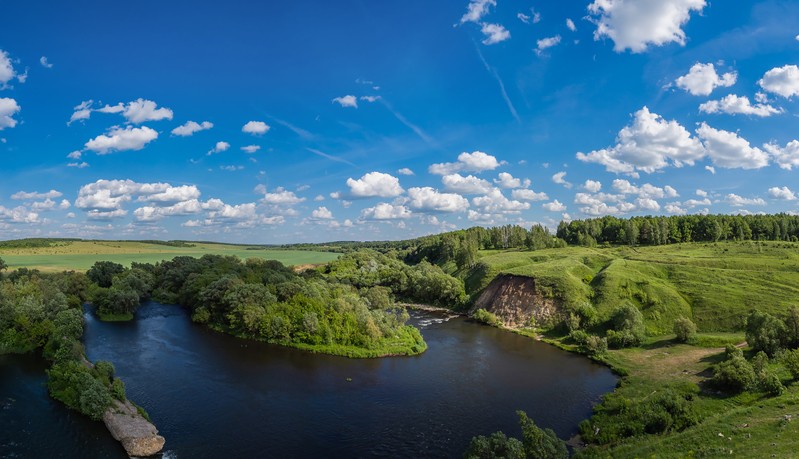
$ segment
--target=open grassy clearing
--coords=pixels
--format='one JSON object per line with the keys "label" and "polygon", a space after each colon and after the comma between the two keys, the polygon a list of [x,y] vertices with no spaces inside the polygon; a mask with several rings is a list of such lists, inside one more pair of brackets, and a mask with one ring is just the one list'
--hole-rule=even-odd
{"label": "open grassy clearing", "polygon": [[97,261],[110,261],[129,266],[131,262],[152,263],[171,259],[177,256],[186,256],[199,257],[206,254],[231,255],[243,258],[260,258],[277,260],[287,265],[304,265],[325,263],[339,257],[334,253],[297,250],[267,249],[256,246],[246,246],[206,243],[192,243],[193,247],[178,247],[144,242],[126,241],[58,241],[47,247],[0,248],[0,257],[13,269],[24,267],[49,272],[68,270],[86,271]]}
{"label": "open grassy clearing", "polygon": [[703,332],[728,332],[741,329],[746,315],[754,309],[781,315],[792,305],[799,305],[799,244],[780,242],[720,242],[679,244],[665,246],[588,248],[576,247],[530,251],[481,252],[478,266],[466,275],[467,289],[472,293],[480,290],[498,274],[503,273],[531,276],[539,281],[543,294],[561,298],[567,305],[590,300],[605,318],[621,303],[630,302],[643,311],[649,335],[660,335],[670,333],[675,319],[681,316],[691,318]]}
{"label": "open grassy clearing", "polygon": [[[627,374],[612,396],[627,399],[630,404],[638,404],[646,399],[671,388],[694,387],[696,395],[692,403],[698,419],[697,424],[682,431],[663,435],[647,435],[631,438],[612,446],[591,448],[581,452],[580,457],[601,458],[668,458],[761,457],[794,458],[799,448],[799,384],[791,381],[786,371],[779,374],[787,389],[782,395],[773,397],[757,393],[745,393],[735,396],[724,396],[709,388],[706,383],[713,365],[722,359],[723,349],[719,347],[703,347],[696,345],[674,344],[673,335],[651,339],[641,348],[615,350],[608,351],[606,362],[619,371]],[[728,341],[742,340],[744,335],[725,335]],[[700,336],[699,342],[712,341],[719,336]]]}

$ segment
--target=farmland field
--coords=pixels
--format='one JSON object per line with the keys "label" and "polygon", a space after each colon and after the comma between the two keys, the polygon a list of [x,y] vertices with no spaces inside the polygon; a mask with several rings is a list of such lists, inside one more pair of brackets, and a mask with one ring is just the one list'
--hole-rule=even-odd
{"label": "farmland field", "polygon": [[0,257],[8,264],[9,269],[26,268],[49,272],[67,270],[86,271],[97,261],[110,261],[129,266],[131,262],[152,263],[171,259],[177,256],[186,256],[199,257],[206,254],[233,255],[242,258],[260,258],[277,260],[287,265],[297,265],[325,263],[338,257],[337,253],[294,250],[282,250],[278,248],[268,248],[210,243],[190,243],[191,247],[182,247],[144,242],[126,241],[53,241],[49,246],[14,248],[0,248]]}

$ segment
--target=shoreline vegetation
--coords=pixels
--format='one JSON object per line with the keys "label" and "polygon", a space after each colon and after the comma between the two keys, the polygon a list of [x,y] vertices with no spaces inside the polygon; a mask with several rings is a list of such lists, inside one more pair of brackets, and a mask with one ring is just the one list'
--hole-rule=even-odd
{"label": "shoreline vegetation", "polygon": [[[296,272],[278,262],[207,254],[199,258],[178,256],[168,261],[123,265],[109,261],[96,262],[85,274],[72,272],[48,275],[23,267],[4,275],[1,352],[24,352],[43,347],[46,355],[83,355],[79,344],[60,345],[58,314],[90,300],[105,318],[128,317],[147,298],[187,307],[194,322],[234,336],[349,357],[372,357],[419,354],[427,348],[418,330],[407,325],[407,306],[456,313],[535,338],[604,363],[622,377],[617,388],[598,403],[591,418],[582,422],[575,457],[713,457],[724,455],[789,457],[799,446],[799,410],[799,248],[799,217],[781,214],[749,216],[611,217],[562,223],[554,235],[542,226],[473,228],[406,241],[307,245],[295,248],[341,252],[337,259]],[[490,457],[513,450],[511,457],[564,457],[562,441],[520,415],[524,438],[520,440],[498,433],[474,438],[466,457]],[[71,365],[82,385],[112,392],[114,380]],[[88,415],[91,398],[68,397],[56,390],[53,396]],[[512,285],[487,287],[514,278]],[[529,449],[536,445],[545,447],[545,452]]]}

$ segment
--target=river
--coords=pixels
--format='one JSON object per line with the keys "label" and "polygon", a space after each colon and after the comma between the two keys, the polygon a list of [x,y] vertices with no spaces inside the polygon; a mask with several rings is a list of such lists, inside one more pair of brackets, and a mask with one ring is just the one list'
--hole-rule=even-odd
{"label": "river", "polygon": [[[525,410],[538,425],[551,428],[563,439],[575,434],[579,422],[591,414],[591,405],[616,385],[616,377],[606,368],[584,358],[512,333],[435,313],[412,312],[411,323],[420,327],[429,347],[421,356],[359,360],[309,353],[273,345],[237,339],[193,324],[183,308],[151,302],[141,306],[133,322],[105,324],[86,312],[85,347],[90,360],[111,360],[127,388],[128,398],[145,407],[166,441],[164,456],[171,458],[266,457],[461,457],[472,436],[502,430],[511,435],[520,435],[515,410]],[[105,433],[102,424],[85,419],[46,397],[44,361],[34,356],[0,356],[0,425],[0,457],[126,457],[124,450]]]}

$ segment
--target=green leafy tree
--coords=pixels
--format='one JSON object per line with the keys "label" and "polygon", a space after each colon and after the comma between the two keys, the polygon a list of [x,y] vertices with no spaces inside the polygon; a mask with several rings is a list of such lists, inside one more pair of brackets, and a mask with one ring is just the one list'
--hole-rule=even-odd
{"label": "green leafy tree", "polygon": [[97,261],[86,273],[89,279],[100,287],[107,288],[112,286],[114,275],[121,274],[124,270],[123,265],[108,261]]}
{"label": "green leafy tree", "polygon": [[781,346],[781,342],[786,333],[786,327],[782,320],[767,313],[763,313],[759,311],[754,311],[747,317],[746,328],[746,340],[753,350],[758,351],[763,351],[769,356],[774,356]]}
{"label": "green leafy tree", "polygon": [[524,411],[517,411],[522,429],[522,441],[527,458],[554,459],[566,459],[569,457],[565,442],[559,439],[552,429],[542,429],[537,426],[533,420],[528,417]]}
{"label": "green leafy tree", "polygon": [[681,317],[676,319],[674,325],[673,330],[676,336],[677,341],[685,343],[693,341],[695,339],[697,330],[695,325],[689,318]]}
{"label": "green leafy tree", "polygon": [[464,459],[525,459],[526,457],[523,443],[514,437],[508,438],[503,432],[496,432],[488,436],[481,436],[473,437],[470,443],[469,447],[464,455]]}

